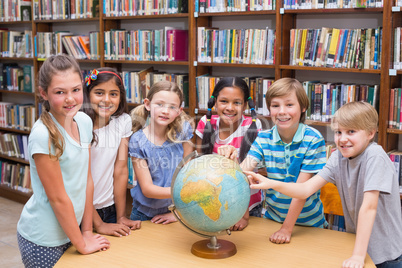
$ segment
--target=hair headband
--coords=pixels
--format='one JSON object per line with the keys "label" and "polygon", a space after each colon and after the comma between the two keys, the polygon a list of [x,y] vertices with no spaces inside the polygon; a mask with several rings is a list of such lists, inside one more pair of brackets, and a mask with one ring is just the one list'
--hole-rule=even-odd
{"label": "hair headband", "polygon": [[90,74],[86,76],[85,80],[86,86],[89,86],[91,84],[91,80],[93,80],[95,81],[98,77],[99,74],[106,73],[112,74],[119,78],[119,79],[122,85],[123,83],[121,77],[117,74],[113,72],[109,71],[101,71],[99,72],[98,70],[94,69]]}

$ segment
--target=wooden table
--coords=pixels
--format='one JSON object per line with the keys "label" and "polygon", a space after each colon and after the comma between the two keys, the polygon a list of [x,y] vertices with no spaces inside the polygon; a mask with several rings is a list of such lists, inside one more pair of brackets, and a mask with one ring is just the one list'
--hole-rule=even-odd
{"label": "wooden table", "polygon": [[[354,245],[355,235],[341,232],[316,228],[296,226],[290,244],[283,244],[279,245],[271,243],[268,239],[269,235],[280,228],[280,224],[266,219],[251,217],[249,225],[245,230],[227,235],[219,236],[218,239],[223,239],[233,242],[237,248],[237,252],[234,256],[224,259],[205,259],[194,256],[190,251],[193,243],[203,239],[189,231],[179,223],[175,223],[167,225],[159,225],[144,221],[140,230],[133,231],[128,237],[107,237],[112,244],[109,250],[88,255],[80,255],[74,247],[70,247],[58,262],[55,267],[146,267],[258,267],[286,267],[303,268],[310,267],[314,268],[321,267],[329,268],[334,267],[339,268],[344,260],[351,256]],[[368,255],[367,255],[365,268],[376,267]]]}

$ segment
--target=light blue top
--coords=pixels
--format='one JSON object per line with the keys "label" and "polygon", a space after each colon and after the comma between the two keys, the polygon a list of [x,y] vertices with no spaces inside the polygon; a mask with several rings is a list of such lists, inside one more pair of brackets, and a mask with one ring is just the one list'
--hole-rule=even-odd
{"label": "light blue top", "polygon": [[[247,157],[251,157],[258,162],[264,161],[269,178],[279,181],[290,183],[296,182],[300,172],[309,173],[316,173],[324,167],[326,160],[325,142],[321,134],[315,129],[300,123],[291,143],[287,144],[282,141],[275,125],[271,130],[260,131],[249,152]],[[323,214],[323,206],[319,197],[320,190],[307,199],[303,208],[297,220],[296,224],[307,226],[323,227],[327,224]],[[267,189],[265,199],[266,210],[264,217],[280,222],[285,221],[292,198],[282,194],[272,189]]]}
{"label": "light blue top", "polygon": [[[33,154],[49,154],[49,133],[47,127],[43,124],[42,120],[38,120],[34,125],[30,134],[28,145],[30,168],[30,172],[33,194],[24,207],[19,221],[17,227],[17,231],[26,239],[38,245],[50,247],[58,246],[66,243],[70,241],[60,225],[54,213],[39,177],[35,163],[33,159]],[[81,223],[84,212],[86,196],[86,188],[88,172],[89,156],[89,151],[88,149],[92,139],[92,120],[85,114],[79,111],[74,118],[77,124],[80,136],[80,144],[67,134],[63,127],[62,127],[51,114],[52,119],[56,124],[64,138],[65,142],[65,147],[62,155],[59,160],[61,170],[65,189],[73,205],[76,219],[78,224]],[[54,155],[54,147],[51,150]]]}
{"label": "light blue top", "polygon": [[[182,142],[178,142],[174,143],[169,141],[165,141],[162,146],[158,146],[149,141],[141,129],[133,134],[130,139],[129,146],[129,155],[132,157],[146,160],[152,179],[154,185],[162,187],[170,187],[174,171],[182,159],[183,157],[183,147]],[[138,185],[131,189],[131,195],[133,198],[133,205],[139,211],[150,217],[169,212],[168,207],[172,203],[171,199],[158,199],[148,198],[143,195],[140,184],[136,184]],[[193,130],[190,124],[187,121],[184,125],[183,130],[177,141],[187,141],[193,137]]]}

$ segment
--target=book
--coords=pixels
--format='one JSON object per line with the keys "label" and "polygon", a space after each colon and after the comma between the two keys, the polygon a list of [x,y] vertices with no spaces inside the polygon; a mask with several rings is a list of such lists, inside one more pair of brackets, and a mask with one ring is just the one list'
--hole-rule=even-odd
{"label": "book", "polygon": [[19,1],[20,7],[20,16],[19,20],[22,21],[30,21],[32,20],[31,16],[32,12],[32,2],[27,0],[21,0],[23,1]]}
{"label": "book", "polygon": [[168,61],[187,61],[188,59],[188,31],[186,30],[174,29],[170,30],[165,31],[168,38],[167,39],[167,45],[168,57]]}
{"label": "book", "polygon": [[23,68],[23,88],[22,90],[26,92],[34,92],[34,88],[33,83],[34,83],[33,74],[33,66],[28,65],[24,65]]}

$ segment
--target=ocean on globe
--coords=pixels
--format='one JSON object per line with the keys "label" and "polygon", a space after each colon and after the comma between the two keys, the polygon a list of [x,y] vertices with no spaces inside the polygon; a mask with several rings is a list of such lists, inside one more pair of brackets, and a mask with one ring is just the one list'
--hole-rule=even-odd
{"label": "ocean on globe", "polygon": [[228,158],[214,154],[210,154],[196,158],[187,163],[179,172],[174,180],[172,187],[172,194],[173,202],[181,220],[189,227],[201,233],[218,233],[231,227],[240,220],[248,208],[250,200],[250,190],[247,178],[242,172],[238,164]]}

